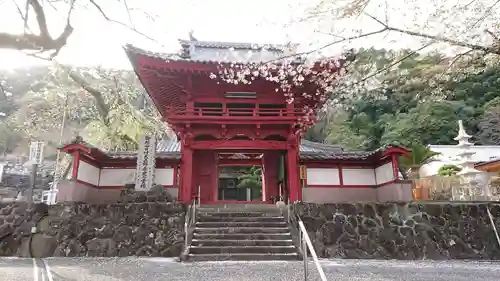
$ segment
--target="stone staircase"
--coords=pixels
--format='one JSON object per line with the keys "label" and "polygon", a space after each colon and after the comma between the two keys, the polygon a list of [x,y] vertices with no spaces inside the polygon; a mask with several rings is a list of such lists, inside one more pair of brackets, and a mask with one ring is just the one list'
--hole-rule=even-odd
{"label": "stone staircase", "polygon": [[191,244],[183,260],[190,261],[212,261],[245,260],[296,260],[300,258],[298,250],[295,245],[289,228],[285,219],[278,208],[274,205],[214,205],[200,206],[197,212],[196,227],[193,233]]}

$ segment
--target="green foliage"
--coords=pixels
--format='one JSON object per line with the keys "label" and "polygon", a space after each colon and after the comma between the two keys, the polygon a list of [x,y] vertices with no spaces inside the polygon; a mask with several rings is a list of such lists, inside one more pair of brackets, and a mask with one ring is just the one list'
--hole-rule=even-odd
{"label": "green foliage", "polygon": [[[67,142],[78,133],[88,142],[99,147],[114,151],[133,150],[137,149],[139,137],[144,134],[154,134],[161,138],[166,130],[165,125],[159,117],[133,72],[125,71],[87,68],[70,69],[60,66],[50,69],[46,69],[43,75],[38,72],[31,82],[31,86],[21,85],[16,85],[16,77],[9,80],[10,87],[14,93],[13,106],[8,108],[12,109],[4,118],[9,121],[10,134],[1,136],[0,143],[8,143],[7,152],[15,149],[18,143],[9,140],[21,134],[28,139],[38,139],[45,140],[49,145],[48,150],[55,154],[55,148],[61,142]],[[62,140],[60,134],[63,115],[66,117]],[[26,89],[26,93],[15,92],[17,88]]]}
{"label": "green foliage", "polygon": [[[323,120],[307,133],[306,138],[317,141],[344,145],[348,148],[371,150],[384,145],[396,143],[408,147],[415,145],[442,144],[456,144],[455,137],[458,129],[457,120],[463,119],[469,134],[478,138],[474,140],[477,144],[500,145],[500,67],[495,59],[475,55],[463,60],[456,61],[450,68],[451,60],[439,54],[412,55],[393,67],[386,68],[402,57],[408,56],[408,51],[397,52],[373,49],[360,49],[355,62],[347,67],[347,76],[341,82],[346,85],[339,87],[331,98],[341,100],[344,106],[340,108],[332,104],[325,111]],[[371,77],[369,75],[381,70],[379,75]],[[363,83],[353,85],[352,81],[363,81]]]}
{"label": "green foliage", "polygon": [[461,171],[461,168],[455,165],[451,164],[447,164],[442,166],[438,169],[438,175],[445,176],[451,176],[456,174]]}
{"label": "green foliage", "polygon": [[435,152],[422,145],[418,144],[415,144],[410,147],[411,151],[410,155],[406,156],[400,157],[399,162],[401,166],[407,169],[418,168],[424,164],[425,164],[432,160],[433,157],[439,155],[440,153]]}
{"label": "green foliage", "polygon": [[479,117],[479,121],[478,126],[479,130],[478,137],[481,143],[488,145],[496,145],[500,144],[500,105],[496,105],[497,100],[493,100],[494,102],[487,105],[483,114]]}
{"label": "green foliage", "polygon": [[247,171],[249,172],[239,177],[239,182],[237,186],[239,188],[241,188],[260,189],[262,188],[262,172],[261,167],[257,166],[253,166]]}
{"label": "green foliage", "polygon": [[13,150],[23,138],[23,135],[19,132],[15,131],[12,125],[8,122],[0,122],[0,156],[13,151]]}

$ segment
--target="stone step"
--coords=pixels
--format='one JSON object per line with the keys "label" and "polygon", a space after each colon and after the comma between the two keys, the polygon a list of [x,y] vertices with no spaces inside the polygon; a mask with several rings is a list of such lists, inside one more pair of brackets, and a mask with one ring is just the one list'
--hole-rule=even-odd
{"label": "stone step", "polygon": [[188,260],[193,262],[202,261],[257,261],[280,260],[297,260],[301,257],[296,253],[290,253],[268,254],[270,253],[262,254],[235,254],[237,253],[229,254],[188,254]]}
{"label": "stone step", "polygon": [[216,246],[191,246],[188,253],[197,254],[223,254],[227,253],[248,254],[252,254],[256,253],[261,254],[267,254],[290,253],[296,253],[297,251],[296,246],[224,246],[220,247]]}
{"label": "stone step", "polygon": [[218,211],[222,211],[226,210],[233,211],[239,211],[250,210],[263,211],[276,210],[279,208],[274,204],[203,204],[197,207],[200,209],[213,210]]}
{"label": "stone step", "polygon": [[224,233],[224,234],[229,233],[233,234],[234,233],[248,234],[263,233],[271,233],[275,234],[282,233],[289,233],[290,231],[288,227],[215,227],[211,228],[205,227],[196,227],[194,230],[195,233],[207,233],[211,234]]}
{"label": "stone step", "polygon": [[204,240],[287,240],[292,239],[291,233],[250,233],[252,234],[246,233],[198,233],[194,232],[193,235],[193,239]]}
{"label": "stone step", "polygon": [[273,222],[273,221],[269,222],[249,221],[244,222],[236,221],[225,221],[219,222],[221,221],[217,222],[198,222],[196,223],[196,227],[205,228],[220,228],[243,227],[257,227],[262,228],[260,227],[282,228],[287,226],[287,225],[285,221],[277,221]]}
{"label": "stone step", "polygon": [[278,240],[231,240],[227,239],[223,240],[206,240],[194,239],[190,242],[192,246],[293,246],[294,244],[292,239]]}
{"label": "stone step", "polygon": [[279,215],[280,216],[270,216],[248,217],[228,217],[206,216],[198,216],[197,219],[198,222],[281,222],[286,220],[283,216]]}
{"label": "stone step", "polygon": [[277,212],[209,212],[197,211],[197,217],[250,217],[272,217],[281,216],[281,213]]}

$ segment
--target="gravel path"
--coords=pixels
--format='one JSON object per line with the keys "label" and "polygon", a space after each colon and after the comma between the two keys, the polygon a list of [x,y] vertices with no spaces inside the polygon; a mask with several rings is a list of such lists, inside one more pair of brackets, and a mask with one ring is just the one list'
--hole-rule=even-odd
{"label": "gravel path", "polygon": [[[181,281],[255,281],[263,280],[276,281],[281,280],[285,281],[304,280],[303,273],[303,264],[297,261],[287,262],[228,262],[206,263],[179,263],[172,259],[150,258],[49,258],[44,260],[48,266],[50,274],[45,270],[41,273],[39,269],[44,267],[42,260],[37,260],[35,268],[33,259],[1,258],[0,263],[0,281],[129,281],[154,281],[158,280]],[[328,280],[349,281],[472,281],[476,280],[487,281],[498,281],[500,274],[500,262],[452,261],[385,261],[363,260],[326,260],[322,262]],[[310,275],[308,280],[320,280],[311,262],[309,269]]]}

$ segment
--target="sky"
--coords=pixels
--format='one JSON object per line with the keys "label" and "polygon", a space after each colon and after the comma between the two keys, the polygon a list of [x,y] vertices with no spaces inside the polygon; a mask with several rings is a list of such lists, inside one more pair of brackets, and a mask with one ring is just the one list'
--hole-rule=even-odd
{"label": "sky", "polygon": [[[97,0],[109,17],[127,24],[156,39],[158,44],[117,24],[107,22],[95,7],[88,5],[89,1],[76,1],[87,6],[77,6],[72,15],[72,24],[75,29],[67,45],[60,53],[56,60],[62,63],[80,65],[99,65],[116,68],[131,68],[122,48],[124,44],[129,43],[149,50],[165,52],[175,52],[179,47],[177,39],[187,39],[188,31],[192,29],[198,40],[263,43],[285,43],[289,41],[300,44],[304,50],[319,46],[332,40],[332,36],[323,32],[339,34],[346,36],[375,30],[381,28],[374,21],[366,17],[354,20],[330,22],[330,15],[317,22],[289,25],[286,24],[305,15],[305,8],[322,0],[160,0],[130,0],[126,2],[131,13],[127,13],[122,0]],[[383,20],[390,13],[390,25],[423,30],[428,33],[445,34],[454,38],[458,36],[468,36],[465,21],[457,19],[467,17],[464,9],[456,10],[448,9],[446,14],[433,15],[437,9],[441,9],[450,3],[469,2],[471,0],[447,0],[394,1],[372,0],[372,4],[365,10]],[[420,40],[391,33],[343,44],[339,44],[328,51],[337,53],[348,47],[368,46],[398,48],[416,48],[422,44]],[[23,5],[24,0],[0,0],[0,32],[23,32],[23,23],[16,11],[15,1]],[[0,68],[6,69],[36,64],[47,63],[38,59],[27,56],[18,51],[0,50]],[[44,1],[49,27],[54,38],[64,29],[67,5],[48,7],[48,1]],[[35,27],[33,15],[29,22],[31,27]],[[336,0],[327,2],[341,3],[350,0]],[[482,0],[483,4],[496,0]],[[458,31],[451,35],[450,30]],[[314,32],[321,29],[322,33]]]}
{"label": "sky", "polygon": [[[165,0],[159,1],[143,0],[141,4],[141,11],[160,11],[153,22],[145,17],[142,12],[132,13],[133,23],[138,30],[158,40],[160,44],[154,42],[117,24],[108,23],[93,7],[77,9],[72,18],[72,23],[75,29],[67,45],[61,52],[57,59],[61,62],[81,65],[98,64],[116,68],[130,67],[122,48],[123,44],[130,43],[146,49],[167,52],[176,51],[179,47],[176,39],[187,39],[189,30],[192,29],[199,40],[268,43],[282,43],[286,41],[283,31],[283,25],[289,18],[290,13],[283,12],[283,8],[295,0],[264,0],[242,1],[216,0],[205,1],[187,0]],[[35,58],[30,58],[17,51],[0,50],[0,68],[8,68],[43,62]],[[0,9],[0,31],[21,32],[23,25],[15,11],[15,6],[9,8]],[[51,9],[50,14],[54,19],[49,27],[54,37],[58,35],[64,24],[64,12],[56,12]],[[131,25],[124,8],[122,11],[110,12],[108,16]],[[117,9],[115,0],[106,0],[98,2],[114,2],[114,7],[110,4],[108,11]],[[273,22],[268,22],[267,18],[271,18]]]}

